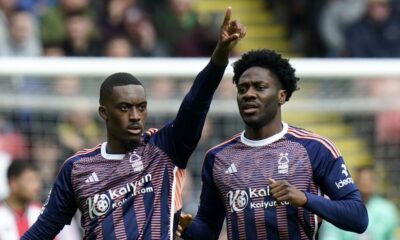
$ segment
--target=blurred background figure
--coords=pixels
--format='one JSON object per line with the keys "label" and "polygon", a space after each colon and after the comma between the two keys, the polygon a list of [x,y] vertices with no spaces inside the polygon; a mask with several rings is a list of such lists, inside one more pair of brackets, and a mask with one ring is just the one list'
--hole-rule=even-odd
{"label": "blurred background figure", "polygon": [[[37,168],[29,162],[24,160],[14,160],[7,169],[7,175],[9,191],[9,195],[5,199],[0,202],[0,239],[9,240],[18,240],[24,233],[36,220],[40,213],[42,208],[40,202],[39,196],[42,189],[42,183]],[[70,226],[66,226],[57,237],[57,240],[76,240],[81,239],[81,234],[75,219],[74,219]]]}
{"label": "blurred background figure", "polygon": [[26,159],[29,154],[29,148],[27,138],[23,133],[19,132],[13,124],[4,117],[0,115],[0,199],[4,198],[9,192],[7,181],[7,168],[11,163],[13,159]]}
{"label": "blurred background figure", "polygon": [[[67,26],[66,22],[67,18],[70,14],[74,14],[78,13],[85,14],[91,18],[94,22],[97,18],[94,9],[90,5],[90,0],[59,0],[59,3],[54,5],[50,7],[45,11],[43,13],[40,18],[41,39],[43,44],[46,45],[52,44],[53,45],[62,44],[67,38]],[[97,32],[96,30],[93,31]]]}
{"label": "blurred background figure", "polygon": [[90,57],[99,56],[101,51],[100,45],[95,36],[94,29],[95,23],[85,12],[81,11],[67,14],[65,21],[66,37],[63,42],[63,50],[66,56],[81,57],[85,56]]}
{"label": "blurred background figure", "polygon": [[361,234],[357,234],[341,230],[327,222],[324,222],[321,230],[320,239],[325,240],[396,240],[396,229],[398,226],[398,210],[395,204],[379,195],[378,181],[375,170],[373,166],[365,166],[359,168],[356,170],[355,181],[358,186],[364,203],[366,204],[369,218],[369,224],[365,233]]}
{"label": "blurred background figure", "polygon": [[346,35],[347,45],[347,52],[350,57],[400,57],[400,18],[392,8],[391,1],[389,0],[367,0],[367,8],[363,17],[358,21],[349,27]]}
{"label": "blurred background figure", "polygon": [[117,57],[122,58],[131,57],[133,53],[133,50],[130,42],[128,38],[124,36],[116,36],[114,37],[109,39],[105,44],[102,55],[106,57]]}
{"label": "blurred background figure", "polygon": [[[64,160],[71,156],[80,150],[80,149],[93,147],[100,143],[100,137],[101,131],[96,121],[96,119],[92,113],[89,109],[88,103],[81,102],[83,103],[79,106],[76,106],[76,108],[66,112],[60,120],[57,127],[57,133],[58,139],[60,146],[59,146],[61,153],[60,159]],[[60,167],[60,165],[56,168]]]}
{"label": "blurred background figure", "polygon": [[345,55],[344,51],[346,43],[345,42],[345,32],[348,27],[361,18],[365,11],[366,7],[366,0],[331,0],[323,7],[321,15],[321,21],[319,21],[319,29],[326,48],[326,57],[340,57]]}
{"label": "blurred background figure", "polygon": [[5,56],[38,56],[42,55],[42,47],[41,42],[39,36],[39,28],[35,18],[30,12],[21,10],[13,11],[9,17],[8,33],[6,33],[7,39],[5,47],[0,47],[3,50],[0,55]]}
{"label": "blurred background figure", "polygon": [[164,46],[168,46],[167,52],[169,56],[185,57],[206,56],[212,53],[213,47],[215,44],[214,32],[215,26],[203,26],[199,20],[198,15],[193,7],[194,0],[168,0],[164,8],[159,8],[157,13],[152,16],[157,32],[159,35],[159,39]]}
{"label": "blurred background figure", "polygon": [[40,207],[38,196],[40,196],[41,186],[40,178],[35,167],[28,162],[20,160],[22,161],[13,161],[9,167],[7,173],[8,184],[9,190],[9,194],[0,205],[0,239],[15,240],[19,239],[23,234],[35,221],[41,210],[41,205]]}

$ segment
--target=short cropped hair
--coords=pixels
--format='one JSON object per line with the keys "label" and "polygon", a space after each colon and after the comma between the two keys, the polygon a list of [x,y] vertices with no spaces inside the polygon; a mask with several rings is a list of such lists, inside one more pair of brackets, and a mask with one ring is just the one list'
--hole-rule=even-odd
{"label": "short cropped hair", "polygon": [[28,161],[22,160],[13,160],[7,170],[7,179],[9,180],[13,178],[17,178],[26,171],[29,170],[31,170],[37,172],[38,170],[34,164]]}
{"label": "short cropped hair", "polygon": [[120,73],[115,73],[106,78],[103,82],[100,88],[100,96],[99,101],[100,105],[104,105],[106,97],[112,94],[113,87],[119,86],[132,85],[141,85],[142,87],[142,84],[137,78],[130,74],[125,72],[118,72]]}
{"label": "short cropped hair", "polygon": [[295,69],[290,65],[289,60],[282,57],[282,55],[272,50],[266,49],[259,49],[250,51],[242,55],[240,59],[233,63],[234,74],[233,79],[233,83],[238,84],[239,79],[244,72],[248,69],[255,66],[264,68],[269,69],[272,73],[276,75],[281,83],[283,89],[285,89],[287,93],[285,101],[288,101],[294,91],[298,90],[297,83],[299,80],[299,78],[295,76]]}

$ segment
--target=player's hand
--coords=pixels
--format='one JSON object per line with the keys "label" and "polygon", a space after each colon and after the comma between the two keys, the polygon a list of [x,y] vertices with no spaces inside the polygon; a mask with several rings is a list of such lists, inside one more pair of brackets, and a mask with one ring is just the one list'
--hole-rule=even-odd
{"label": "player's hand", "polygon": [[184,231],[191,223],[193,219],[193,218],[191,214],[181,213],[179,221],[176,232],[176,236],[181,237]]}
{"label": "player's hand", "polygon": [[226,11],[224,19],[222,24],[220,28],[219,44],[221,48],[226,48],[230,50],[236,45],[239,40],[243,38],[246,34],[246,28],[237,20],[231,20],[232,8],[228,7]]}
{"label": "player's hand", "polygon": [[289,183],[288,181],[284,180],[279,180],[275,181],[274,179],[269,179],[270,194],[271,194],[273,198],[277,200],[279,202],[287,201],[291,204],[295,206],[302,206],[306,204],[307,200],[305,193],[299,190],[294,186]]}
{"label": "player's hand", "polygon": [[232,8],[228,7],[226,11],[224,19],[220,29],[219,37],[218,42],[216,48],[213,53],[212,58],[213,62],[219,65],[224,66],[228,64],[229,56],[230,52],[233,48],[246,34],[246,30],[244,26],[240,22],[236,20],[231,20]]}

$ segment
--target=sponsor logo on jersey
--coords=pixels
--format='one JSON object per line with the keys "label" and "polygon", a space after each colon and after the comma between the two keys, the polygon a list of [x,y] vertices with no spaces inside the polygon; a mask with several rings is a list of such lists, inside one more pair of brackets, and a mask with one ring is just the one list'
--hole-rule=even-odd
{"label": "sponsor logo on jersey", "polygon": [[340,189],[350,184],[353,184],[354,182],[352,178],[349,175],[347,168],[345,164],[342,164],[341,166],[342,170],[341,173],[347,178],[343,179],[342,179],[337,182],[335,182],[337,189]]}
{"label": "sponsor logo on jersey", "polygon": [[143,177],[140,180],[128,183],[125,185],[118,188],[113,189],[109,189],[106,193],[101,194],[97,194],[87,199],[87,202],[89,210],[89,215],[91,219],[101,216],[107,213],[111,207],[113,209],[120,206],[127,200],[128,193],[130,193],[129,197],[130,196],[134,196],[148,193],[153,192],[153,186],[143,187],[146,183],[151,182],[152,178],[152,174],[148,174]]}
{"label": "sponsor logo on jersey", "polygon": [[[266,208],[280,206],[289,205],[288,201],[279,202],[271,198],[270,200],[264,199],[270,196],[270,189],[268,185],[266,188],[251,188],[251,187],[246,190],[242,190],[228,191],[227,196],[231,210],[231,212],[239,212],[244,210],[248,205],[250,209],[262,208]],[[252,198],[262,198],[263,200],[257,200],[253,202]]]}
{"label": "sponsor logo on jersey", "polygon": [[245,190],[237,190],[235,191],[229,191],[227,194],[228,200],[229,198],[229,203],[232,212],[237,212],[241,211],[246,208],[247,205],[249,201],[249,197]]}
{"label": "sponsor logo on jersey", "polygon": [[101,216],[107,213],[111,205],[111,201],[109,197],[105,194],[97,194],[92,198],[88,198],[87,200],[89,215],[89,216],[92,220],[93,218]]}

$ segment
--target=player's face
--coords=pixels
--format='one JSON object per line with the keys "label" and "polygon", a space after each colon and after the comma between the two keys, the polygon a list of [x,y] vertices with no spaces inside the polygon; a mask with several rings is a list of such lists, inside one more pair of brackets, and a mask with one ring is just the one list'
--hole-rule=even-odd
{"label": "player's face", "polygon": [[270,70],[260,67],[251,67],[242,74],[237,85],[237,102],[241,116],[246,125],[252,128],[258,129],[265,126],[271,122],[277,115],[278,110],[280,106],[280,103],[285,96],[285,90],[281,90],[281,84],[277,78]]}
{"label": "player's face", "polygon": [[111,96],[107,97],[105,105],[99,107],[99,112],[101,116],[106,122],[108,138],[108,141],[120,146],[117,147],[127,150],[131,144],[140,141],[141,136],[147,116],[147,102],[145,92],[143,86],[139,85],[127,85],[114,87]]}

